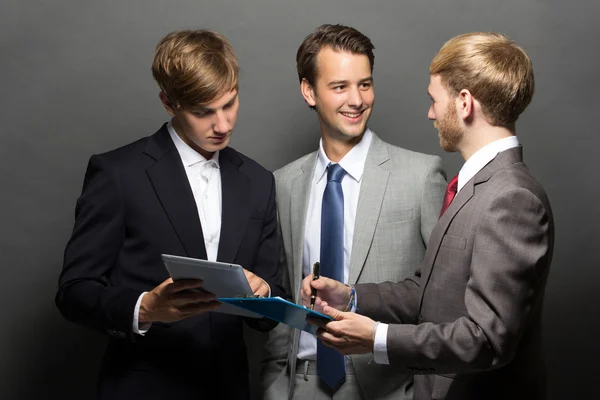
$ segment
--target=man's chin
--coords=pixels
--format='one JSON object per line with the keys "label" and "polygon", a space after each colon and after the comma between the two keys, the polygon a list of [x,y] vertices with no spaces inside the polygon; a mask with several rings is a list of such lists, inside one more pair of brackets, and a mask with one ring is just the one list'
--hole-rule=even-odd
{"label": "man's chin", "polygon": [[446,141],[442,139],[440,139],[440,146],[443,150],[447,152],[452,153],[457,151],[456,145],[453,144]]}
{"label": "man's chin", "polygon": [[344,136],[348,137],[349,138],[354,138],[361,137],[366,131],[366,124],[359,126],[353,126],[348,128],[343,131]]}

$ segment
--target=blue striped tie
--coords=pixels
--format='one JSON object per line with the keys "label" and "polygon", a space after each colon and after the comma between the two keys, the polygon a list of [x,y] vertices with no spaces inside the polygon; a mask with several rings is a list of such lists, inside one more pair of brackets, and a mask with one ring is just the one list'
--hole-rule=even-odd
{"label": "blue striped tie", "polygon": [[[327,184],[323,195],[321,219],[321,236],[320,253],[321,275],[344,283],[344,200],[341,182],[346,172],[339,164],[330,164],[327,169]],[[345,363],[344,356],[335,350],[327,347],[319,340],[317,344],[317,375],[334,391],[338,389],[345,380]]]}

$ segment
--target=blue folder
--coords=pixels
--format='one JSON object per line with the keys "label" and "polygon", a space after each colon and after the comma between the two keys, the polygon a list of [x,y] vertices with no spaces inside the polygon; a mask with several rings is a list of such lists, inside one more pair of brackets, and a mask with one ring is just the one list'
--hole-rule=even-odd
{"label": "blue folder", "polygon": [[290,302],[278,297],[271,298],[218,298],[217,300],[222,302],[231,304],[245,309],[285,324],[297,329],[305,331],[315,335],[318,327],[305,322],[307,317],[316,318],[328,321],[334,320],[328,316]]}

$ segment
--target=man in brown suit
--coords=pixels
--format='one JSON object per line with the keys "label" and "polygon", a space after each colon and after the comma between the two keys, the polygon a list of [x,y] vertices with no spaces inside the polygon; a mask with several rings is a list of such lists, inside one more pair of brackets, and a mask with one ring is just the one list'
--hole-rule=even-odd
{"label": "man in brown suit", "polygon": [[[442,47],[430,66],[431,79],[428,92],[432,100],[428,115],[439,132],[441,146],[447,151],[459,151],[466,162],[448,188],[441,216],[430,237],[423,263],[414,276],[398,283],[360,284],[353,287],[324,278],[312,282],[312,275],[303,280],[302,300],[308,305],[311,287],[318,290],[317,308],[337,320],[323,325],[318,335],[325,343],[345,354],[373,353],[375,363],[390,364],[415,374],[414,399],[544,399],[546,388],[541,341],[541,316],[545,286],[552,256],[554,237],[553,217],[546,194],[522,161],[522,150],[516,137],[515,122],[533,97],[534,85],[531,61],[522,48],[502,35],[493,33],[471,33],[454,37]],[[357,307],[357,313],[337,311]]]}

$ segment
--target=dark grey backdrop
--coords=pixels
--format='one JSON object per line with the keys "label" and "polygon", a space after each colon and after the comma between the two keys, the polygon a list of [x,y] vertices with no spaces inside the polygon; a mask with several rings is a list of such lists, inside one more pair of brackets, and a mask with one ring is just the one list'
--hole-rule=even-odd
{"label": "dark grey backdrop", "polygon": [[599,399],[597,359],[600,355],[598,243],[599,192],[597,162],[600,58],[598,51],[600,4],[597,0],[529,0],[377,1],[353,0],[317,1],[248,0],[244,1],[136,0],[77,1],[3,0],[0,6],[0,110],[2,116],[0,154],[0,248],[3,276],[0,285],[0,399],[54,398],[91,399],[105,337],[61,320],[53,302],[64,246],[72,228],[74,204],[80,191],[86,162],[91,154],[105,151],[152,133],[168,118],[158,100],[158,90],[150,75],[153,47],[166,32],[181,28],[212,28],[228,36],[238,54],[243,71],[240,84],[241,112],[232,145],[273,170],[316,148],[318,137],[317,120],[300,97],[295,69],[295,51],[305,35],[322,23],[342,23],[354,26],[371,37],[376,47],[375,75],[377,102],[370,125],[383,139],[408,148],[443,156],[449,176],[456,174],[462,162],[457,154],[443,154],[427,114],[428,63],[444,41],[456,34],[476,30],[504,32],[526,48],[534,62],[537,84],[535,99],[519,122],[518,131],[529,167],[547,189],[555,211],[557,234],[555,257],[547,289],[544,328],[553,399]]}

